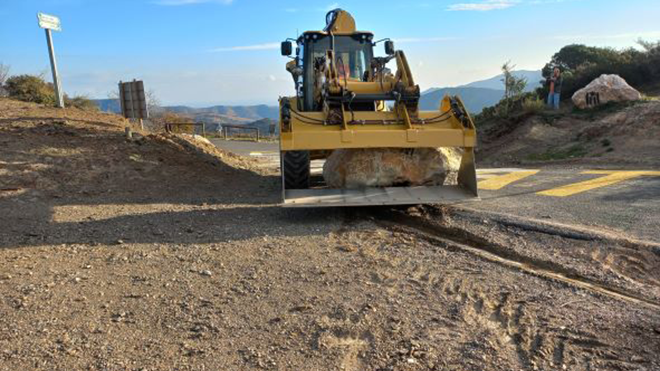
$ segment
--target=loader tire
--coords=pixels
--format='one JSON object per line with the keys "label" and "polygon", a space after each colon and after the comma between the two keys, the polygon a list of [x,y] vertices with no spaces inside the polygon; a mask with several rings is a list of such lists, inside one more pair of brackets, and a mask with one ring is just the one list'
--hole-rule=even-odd
{"label": "loader tire", "polygon": [[285,189],[305,189],[309,188],[310,176],[310,155],[309,151],[288,151],[283,153],[282,170],[284,177],[284,183]]}

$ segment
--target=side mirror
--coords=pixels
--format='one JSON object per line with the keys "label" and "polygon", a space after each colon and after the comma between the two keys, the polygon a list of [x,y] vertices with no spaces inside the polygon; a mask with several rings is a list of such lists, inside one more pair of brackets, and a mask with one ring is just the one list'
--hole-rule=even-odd
{"label": "side mirror", "polygon": [[292,53],[293,48],[292,43],[291,41],[285,41],[281,43],[281,55],[284,56],[290,56]]}
{"label": "side mirror", "polygon": [[386,55],[391,55],[395,54],[394,42],[390,40],[386,41],[385,40],[384,46]]}

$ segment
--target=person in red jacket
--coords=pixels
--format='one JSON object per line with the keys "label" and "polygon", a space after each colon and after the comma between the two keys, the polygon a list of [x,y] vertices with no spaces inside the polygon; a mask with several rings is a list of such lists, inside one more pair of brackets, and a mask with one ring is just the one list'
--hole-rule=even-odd
{"label": "person in red jacket", "polygon": [[552,76],[547,80],[549,85],[549,92],[547,102],[548,106],[556,110],[559,109],[561,88],[563,83],[563,78],[562,78],[560,69],[555,66]]}

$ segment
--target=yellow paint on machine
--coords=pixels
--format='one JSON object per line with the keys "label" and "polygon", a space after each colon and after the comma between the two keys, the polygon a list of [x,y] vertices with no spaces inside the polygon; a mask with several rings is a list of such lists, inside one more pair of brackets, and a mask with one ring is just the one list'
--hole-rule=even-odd
{"label": "yellow paint on machine", "polygon": [[514,182],[536,174],[540,171],[538,170],[530,170],[526,171],[520,171],[514,172],[504,175],[492,177],[482,181],[478,182],[478,188],[486,190],[498,190]]}
{"label": "yellow paint on machine", "polygon": [[660,176],[660,171],[618,171],[596,170],[582,172],[582,174],[601,174],[605,176],[559,187],[539,192],[537,194],[548,196],[564,197],[573,195],[594,189],[608,186],[627,180],[643,176]]}

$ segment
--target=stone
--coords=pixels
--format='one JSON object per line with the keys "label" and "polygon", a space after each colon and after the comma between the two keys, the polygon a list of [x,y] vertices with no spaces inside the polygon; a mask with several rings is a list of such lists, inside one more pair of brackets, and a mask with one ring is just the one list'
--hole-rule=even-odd
{"label": "stone", "polygon": [[624,79],[617,75],[611,74],[604,74],[595,79],[585,87],[575,92],[572,97],[572,101],[578,108],[583,109],[611,102],[637,101],[642,98],[640,92],[630,86]]}
{"label": "stone", "polygon": [[457,184],[457,175],[460,165],[463,150],[458,148],[442,147],[444,148],[420,148],[410,149],[388,148],[358,149],[337,149],[327,159],[323,168],[323,176],[328,186],[332,188],[344,188],[353,189],[369,187],[414,186],[448,185]]}

